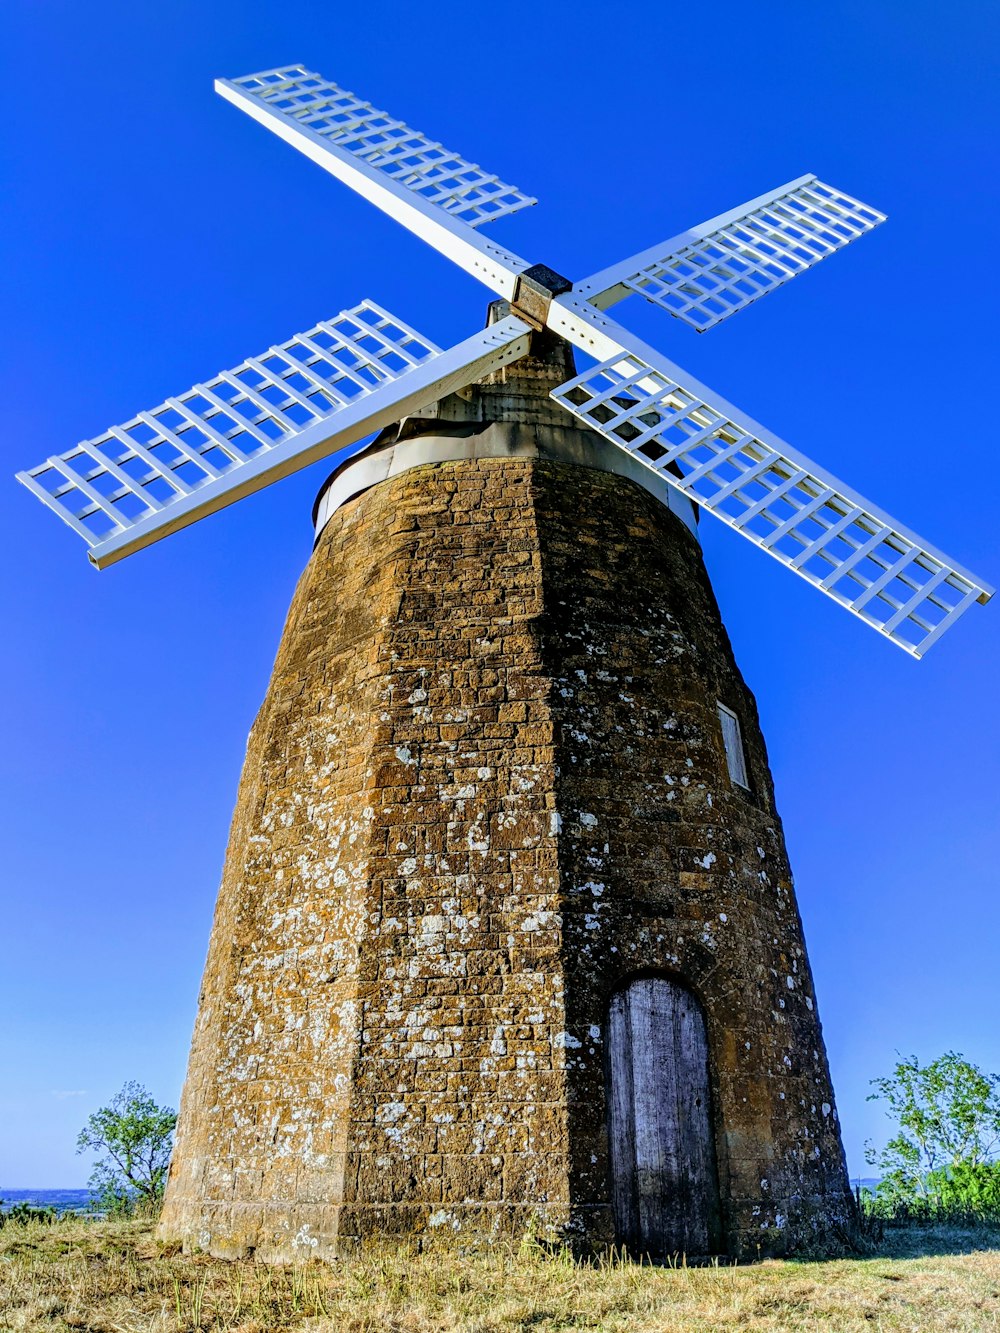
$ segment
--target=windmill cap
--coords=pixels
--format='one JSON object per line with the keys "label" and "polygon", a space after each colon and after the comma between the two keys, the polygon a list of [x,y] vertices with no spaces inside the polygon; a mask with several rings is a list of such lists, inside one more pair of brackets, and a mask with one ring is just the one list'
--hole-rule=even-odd
{"label": "windmill cap", "polygon": [[368,445],[342,461],[327,478],[317,495],[312,514],[316,540],[338,508],[374,486],[418,466],[481,459],[543,460],[583,466],[620,475],[637,483],[675,513],[694,535],[697,527],[696,507],[659,474],[596,432],[575,422],[549,395],[550,390],[574,375],[572,350],[563,340],[550,334],[534,335],[529,355],[492,373],[483,380],[383,429]]}

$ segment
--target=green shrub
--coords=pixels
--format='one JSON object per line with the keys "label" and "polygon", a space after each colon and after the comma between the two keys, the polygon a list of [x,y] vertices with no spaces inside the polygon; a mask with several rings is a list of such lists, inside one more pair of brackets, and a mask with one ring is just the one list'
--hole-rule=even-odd
{"label": "green shrub", "polygon": [[995,1160],[1000,1141],[1000,1075],[987,1074],[955,1052],[948,1052],[922,1067],[914,1056],[898,1062],[891,1076],[871,1080],[876,1090],[869,1099],[884,1100],[899,1130],[880,1153],[868,1147],[867,1160],[884,1173],[875,1191],[863,1190],[858,1202],[869,1215],[894,1223],[1000,1224],[1000,1163]]}
{"label": "green shrub", "polygon": [[0,1199],[0,1228],[9,1224],[26,1225],[30,1223],[37,1223],[52,1224],[58,1220],[59,1214],[54,1208],[42,1207],[35,1207],[23,1201],[13,1205],[9,1210],[4,1210],[4,1200]]}
{"label": "green shrub", "polygon": [[112,1218],[152,1216],[158,1211],[164,1192],[177,1116],[172,1108],[158,1106],[141,1085],[129,1081],[109,1104],[90,1116],[78,1139],[77,1152],[90,1150],[104,1153],[94,1165],[89,1182],[94,1194],[94,1209]]}

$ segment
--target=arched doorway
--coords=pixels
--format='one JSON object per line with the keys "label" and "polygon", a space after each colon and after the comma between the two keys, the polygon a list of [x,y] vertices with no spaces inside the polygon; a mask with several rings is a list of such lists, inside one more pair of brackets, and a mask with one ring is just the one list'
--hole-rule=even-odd
{"label": "arched doorway", "polygon": [[719,1252],[721,1235],[718,1185],[711,1118],[707,1038],[704,1017],[697,999],[679,983],[658,976],[635,980],[612,997],[608,1036],[609,1124],[613,1198],[617,1239],[634,1253],[665,1257],[675,1254],[702,1255]]}

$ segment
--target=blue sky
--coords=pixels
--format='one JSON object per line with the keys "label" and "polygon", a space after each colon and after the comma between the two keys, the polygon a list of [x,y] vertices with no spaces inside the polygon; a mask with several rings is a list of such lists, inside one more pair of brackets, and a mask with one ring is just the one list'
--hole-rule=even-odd
{"label": "blue sky", "polygon": [[[515,250],[577,278],[809,170],[889,213],[887,226],[703,337],[634,299],[617,316],[705,382],[991,582],[1000,582],[994,418],[997,182],[989,68],[1000,12],[987,0],[676,5],[382,3],[368,11],[325,3],[7,0],[0,18],[3,441],[3,745],[0,749],[4,1024],[0,1036],[0,1187],[73,1187],[88,1174],[72,1147],[81,1121],[130,1078],[177,1104],[245,736],[264,691],[291,591],[310,550],[309,510],[323,463],[99,575],[89,568],[81,542],[11,480],[13,473],[369,296],[445,346],[480,327],[490,294],[213,94],[212,79],[301,60],[537,195],[541,204],[492,229]],[[725,530],[704,521],[705,555],[743,671],[758,698],[793,863],[852,1172],[864,1171],[863,1140],[886,1137],[881,1112],[864,1097],[899,1051],[929,1058],[949,1047],[1000,1071],[996,945],[1000,920],[996,677],[1000,605],[975,609],[919,664]]]}

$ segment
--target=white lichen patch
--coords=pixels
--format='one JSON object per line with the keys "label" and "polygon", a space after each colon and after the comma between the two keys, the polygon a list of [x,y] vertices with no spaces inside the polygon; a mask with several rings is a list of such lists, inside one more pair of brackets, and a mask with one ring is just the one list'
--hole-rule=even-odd
{"label": "white lichen patch", "polygon": [[552,1043],[555,1048],[580,1049],[583,1043],[567,1031],[563,1031],[554,1034]]}

